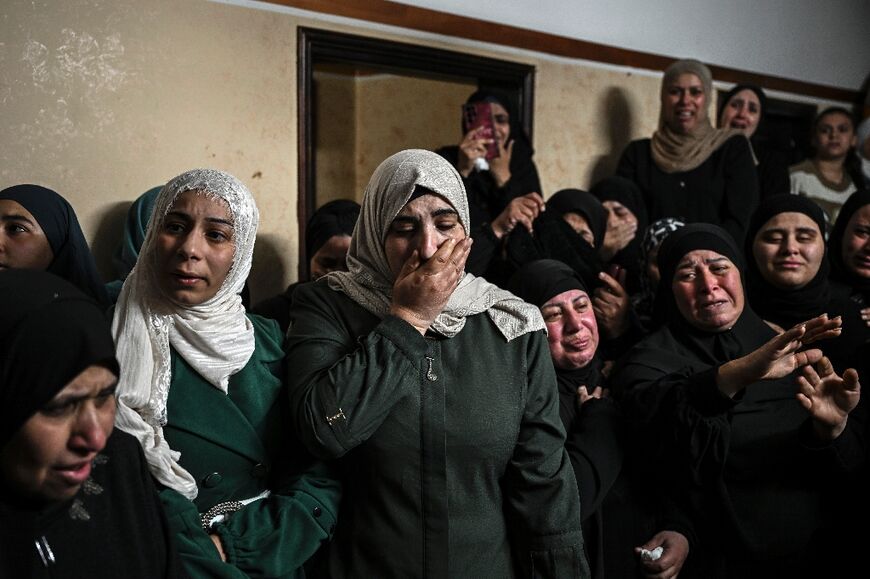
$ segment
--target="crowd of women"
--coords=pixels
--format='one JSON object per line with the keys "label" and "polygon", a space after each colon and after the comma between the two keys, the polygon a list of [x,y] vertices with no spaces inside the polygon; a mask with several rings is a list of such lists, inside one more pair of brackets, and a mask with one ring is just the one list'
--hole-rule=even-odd
{"label": "crowd of women", "polygon": [[72,207],[54,190],[23,184],[0,192],[0,341],[0,577],[308,577],[737,578],[858,576],[870,505],[866,407],[860,384],[870,360],[870,128],[843,109],[824,110],[814,123],[816,155],[794,166],[755,136],[767,104],[763,89],[738,84],[720,101],[717,129],[707,116],[714,88],[706,65],[681,59],[664,71],[659,125],[652,137],[628,144],[613,175],[589,188],[543,193],[530,146],[508,98],[494,91],[476,91],[468,103],[488,103],[494,117],[491,131],[464,125],[459,146],[399,151],[377,167],[359,203],[344,199],[321,206],[306,225],[305,246],[309,276],[273,297],[251,305],[247,285],[260,216],[253,195],[239,179],[216,169],[194,169],[146,192],[132,205],[116,260],[118,280],[102,281]]}

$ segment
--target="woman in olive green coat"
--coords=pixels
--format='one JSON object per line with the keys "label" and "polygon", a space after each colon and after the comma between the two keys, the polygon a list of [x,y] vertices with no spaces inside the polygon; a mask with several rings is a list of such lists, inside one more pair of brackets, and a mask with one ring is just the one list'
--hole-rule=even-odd
{"label": "woman in olive green coat", "polygon": [[539,310],[463,269],[470,249],[468,208],[461,177],[446,160],[426,150],[400,151],[382,163],[369,182],[348,256],[349,272],[335,273],[296,291],[291,317],[294,321],[287,339],[291,403],[298,435],[312,452],[322,457],[337,458],[345,481],[341,513],[324,574],[330,577],[424,578],[523,577],[567,578],[588,577],[574,475],[563,447],[565,434],[559,418],[556,381]]}
{"label": "woman in olive green coat", "polygon": [[339,484],[295,440],[288,422],[282,335],[275,322],[245,313],[240,295],[250,268],[259,215],[252,196],[245,186],[230,175],[209,169],[188,171],[169,182],[160,192],[138,262],[126,280],[114,314],[113,329],[119,357],[125,364],[118,388],[118,427],[136,436],[144,448],[152,474],[162,487],[161,494],[185,569],[193,578],[304,577],[303,567],[333,532],[339,498]]}

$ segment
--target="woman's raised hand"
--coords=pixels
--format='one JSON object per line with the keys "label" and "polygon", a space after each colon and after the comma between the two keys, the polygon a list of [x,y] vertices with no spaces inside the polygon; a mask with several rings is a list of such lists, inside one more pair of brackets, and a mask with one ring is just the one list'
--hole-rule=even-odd
{"label": "woman's raised hand", "polygon": [[842,376],[837,375],[828,357],[822,357],[817,363],[804,367],[802,375],[798,377],[799,392],[796,397],[801,404],[812,415],[814,431],[823,440],[832,440],[838,437],[845,428],[849,413],[856,407],[860,399],[860,388],[858,372],[853,369],[847,369]]}
{"label": "woman's raised hand", "polygon": [[731,397],[751,383],[761,380],[783,378],[798,368],[818,362],[823,356],[820,349],[801,350],[804,346],[819,340],[835,337],[840,335],[842,321],[840,317],[829,319],[826,313],[822,315],[797,325],[783,333],[776,336],[754,351],[742,357],[723,364],[719,369],[717,377],[717,385],[722,392]]}
{"label": "woman's raised hand", "polygon": [[493,142],[492,138],[484,137],[485,127],[479,127],[466,133],[462,141],[459,145],[457,171],[466,179],[473,169],[476,159],[485,157],[487,145]]}
{"label": "woman's raised hand", "polygon": [[546,210],[546,204],[538,192],[533,192],[514,198],[502,212],[490,224],[492,230],[496,237],[500,239],[505,235],[509,233],[519,224],[526,228],[529,232],[533,234],[533,223],[541,213]]}
{"label": "woman's raised hand", "polygon": [[607,339],[614,339],[624,334],[630,327],[630,320],[629,316],[631,308],[630,298],[624,287],[626,275],[625,270],[621,270],[619,275],[620,279],[616,279],[604,272],[599,272],[599,278],[604,285],[595,289],[592,298],[593,309],[601,332]]}
{"label": "woman's raised hand", "polygon": [[504,187],[511,177],[510,166],[514,141],[512,140],[505,145],[497,140],[498,156],[493,158],[488,161],[491,174],[496,184],[499,188]]}
{"label": "woman's raised hand", "polygon": [[839,336],[841,334],[842,318],[841,316],[829,319],[827,314],[823,314],[794,327],[804,326],[806,331],[801,340],[804,346],[814,342]]}
{"label": "woman's raised hand", "polygon": [[420,258],[419,251],[415,250],[405,263],[394,282],[390,313],[405,320],[412,325],[422,334],[426,332],[434,320],[443,310],[456,287],[464,276],[464,268],[473,241],[469,236],[461,240],[447,239],[429,259],[425,261]]}

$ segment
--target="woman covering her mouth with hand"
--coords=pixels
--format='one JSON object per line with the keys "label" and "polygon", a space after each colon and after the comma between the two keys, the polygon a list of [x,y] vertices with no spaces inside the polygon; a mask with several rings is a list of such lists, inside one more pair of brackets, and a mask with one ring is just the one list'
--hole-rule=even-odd
{"label": "woman covering her mouth with hand", "polygon": [[332,273],[296,291],[292,312],[294,323],[287,337],[291,402],[298,434],[312,453],[336,460],[347,481],[335,538],[329,547],[326,577],[364,577],[443,578],[454,577],[589,578],[580,525],[580,507],[573,473],[564,449],[565,433],[560,421],[556,381],[538,308],[464,270],[471,246],[468,203],[460,174],[442,156],[423,150],[405,150],[390,156],[376,169],[367,187],[348,255],[349,271]]}

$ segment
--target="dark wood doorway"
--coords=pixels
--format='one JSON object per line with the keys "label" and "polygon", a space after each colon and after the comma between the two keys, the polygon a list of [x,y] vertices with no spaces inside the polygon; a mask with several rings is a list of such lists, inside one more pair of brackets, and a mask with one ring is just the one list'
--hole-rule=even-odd
{"label": "dark wood doorway", "polygon": [[[349,67],[361,70],[370,75],[374,70],[384,74],[467,83],[474,87],[499,89],[511,98],[520,123],[531,139],[533,131],[534,66],[417,45],[301,27],[298,32],[298,113],[299,117],[298,154],[298,171],[299,195],[297,211],[299,224],[299,279],[308,279],[308,265],[305,261],[305,230],[308,219],[318,205],[317,192],[317,97],[314,78],[318,66],[334,71]],[[425,108],[427,95],[420,95],[421,106]],[[454,125],[459,128],[459,113]]]}

